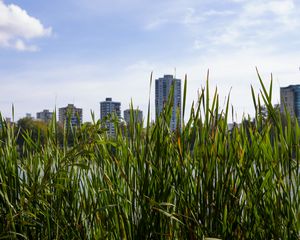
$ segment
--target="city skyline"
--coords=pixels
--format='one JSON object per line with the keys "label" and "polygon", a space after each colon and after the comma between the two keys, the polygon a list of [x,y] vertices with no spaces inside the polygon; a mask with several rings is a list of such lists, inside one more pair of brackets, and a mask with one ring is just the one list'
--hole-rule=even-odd
{"label": "city skyline", "polygon": [[[266,0],[262,1],[226,0],[222,1],[210,0],[197,1],[193,0],[157,1],[116,0],[112,3],[98,0],[72,0],[47,2],[43,1],[0,0],[0,80],[1,86],[0,109],[4,117],[12,117],[12,103],[15,110],[15,119],[22,117],[28,112],[34,113],[45,108],[53,110],[68,103],[72,103],[85,109],[83,117],[84,122],[91,119],[90,110],[99,118],[98,103],[99,99],[104,99],[107,95],[119,100],[125,108],[129,107],[131,101],[146,113],[151,72],[153,71],[153,81],[164,74],[171,74],[183,80],[186,73],[188,78],[187,110],[197,98],[197,92],[205,83],[207,70],[210,69],[210,85],[212,91],[217,85],[220,95],[220,103],[226,102],[225,97],[230,93],[231,102],[240,120],[243,114],[254,114],[250,85],[258,92],[259,84],[255,69],[256,65],[267,86],[272,72],[274,77],[273,103],[280,103],[280,87],[299,83],[300,47],[298,28],[300,24],[300,2],[293,0]],[[154,102],[154,85],[152,85],[150,101]],[[151,119],[155,118],[154,103],[151,107]]]}
{"label": "city skyline", "polygon": [[[170,93],[172,84],[174,84],[174,103],[170,125],[170,130],[176,130],[176,125],[177,125],[175,113],[178,111],[177,106],[179,109],[180,114],[179,119],[181,123],[182,111],[181,107],[182,101],[181,90],[181,79],[177,79],[172,75],[164,75],[164,76],[155,80],[155,102],[154,100],[156,114],[156,118],[160,115],[166,103]],[[285,115],[285,111],[289,112],[291,118],[296,117],[300,121],[300,99],[299,95],[300,89],[300,84],[284,86],[280,88],[280,103],[274,104],[274,108],[279,107],[281,113]],[[128,108],[123,111],[123,117],[121,116],[122,108],[122,102],[112,101],[112,97],[106,97],[105,100],[100,102],[100,120],[104,120],[108,115],[115,114],[120,120],[124,120],[126,124],[130,124],[131,110],[133,111],[135,121],[143,123],[143,111],[138,108]],[[69,104],[65,107],[59,108],[59,112],[55,116],[59,123],[66,123],[67,113],[71,114],[71,121],[73,126],[78,125],[83,123],[82,118],[83,108],[75,108],[74,104]],[[47,123],[51,120],[54,113],[49,111],[49,109],[44,109],[44,110],[36,113],[36,118],[32,117],[32,113],[26,113],[22,118],[29,118],[39,120]],[[107,121],[109,134],[114,134],[114,130],[112,124]],[[263,103],[261,111],[268,115],[268,111]],[[4,118],[8,122],[12,122],[12,119],[8,117]],[[238,122],[228,123],[231,127]],[[80,123],[77,122],[79,116]],[[154,122],[154,119],[150,120]]]}

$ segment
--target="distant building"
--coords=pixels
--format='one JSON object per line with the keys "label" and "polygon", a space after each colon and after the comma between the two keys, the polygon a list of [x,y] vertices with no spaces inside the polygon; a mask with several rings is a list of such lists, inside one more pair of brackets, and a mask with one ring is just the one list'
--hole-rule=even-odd
{"label": "distant building", "polygon": [[31,113],[26,113],[25,117],[28,118],[32,119],[32,117]]}
{"label": "distant building", "polygon": [[68,123],[70,120],[71,125],[73,126],[77,126],[81,124],[82,122],[82,110],[81,108],[77,108],[72,104],[68,104],[67,107],[61,108],[59,108],[59,122],[62,124]]}
{"label": "distant building", "polygon": [[[133,111],[133,117],[134,121],[139,122],[137,123],[142,123],[143,119],[143,112],[141,110],[137,109],[132,109]],[[123,113],[124,113],[124,119],[127,125],[130,123],[130,109],[125,109]]]}
{"label": "distant building", "polygon": [[[174,96],[173,103],[172,116],[170,126],[171,130],[175,131],[179,125],[180,128],[181,114],[181,80],[179,79],[174,78],[173,75],[164,75],[164,77],[155,80],[155,102],[156,118],[160,115],[163,110],[166,103],[167,103],[169,94],[173,83],[174,85]],[[179,113],[179,121],[177,124],[177,110]]]}
{"label": "distant building", "polygon": [[291,85],[287,87],[281,87],[280,90],[280,109],[282,113],[285,113],[285,107],[292,117],[296,117],[297,118],[299,123],[300,123],[300,85]]}
{"label": "distant building", "polygon": [[231,123],[229,123],[227,124],[228,130],[229,131],[231,131],[235,128],[239,128],[241,124],[239,124],[235,122]]}
{"label": "distant building", "polygon": [[41,112],[37,112],[36,115],[36,119],[39,120],[43,121],[44,122],[48,122],[52,119],[53,113],[54,112],[50,112],[50,111],[46,109]]}
{"label": "distant building", "polygon": [[[121,118],[121,103],[119,102],[112,101],[112,98],[106,98],[106,100],[101,102],[100,103],[100,116],[101,120],[103,120],[108,117],[115,114],[116,117]],[[110,136],[114,136],[115,134],[115,130],[114,123],[109,119],[107,119],[106,124],[108,131],[108,132]]]}

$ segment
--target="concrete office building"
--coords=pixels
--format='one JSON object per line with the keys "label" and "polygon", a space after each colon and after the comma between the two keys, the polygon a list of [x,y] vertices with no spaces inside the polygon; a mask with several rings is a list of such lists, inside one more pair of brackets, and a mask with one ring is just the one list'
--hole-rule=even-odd
{"label": "concrete office building", "polygon": [[54,112],[51,112],[47,109],[46,109],[41,112],[37,112],[36,115],[36,119],[44,122],[48,122],[52,119],[53,113]]}
{"label": "concrete office building", "polygon": [[280,109],[282,113],[285,113],[285,107],[292,117],[296,117],[299,123],[300,123],[300,85],[291,85],[287,87],[281,87],[280,90]]}
{"label": "concrete office building", "polygon": [[[163,110],[164,107],[168,100],[168,97],[173,83],[174,85],[174,96],[173,103],[172,116],[170,125],[170,129],[174,131],[175,130],[176,130],[178,126],[180,129],[181,115],[181,80],[179,79],[174,78],[173,75],[164,75],[164,77],[155,80],[155,105],[156,117],[160,115]],[[179,114],[179,121],[177,124],[177,111]]]}
{"label": "concrete office building", "polygon": [[69,122],[69,120],[72,126],[77,126],[81,124],[82,122],[82,110],[81,108],[77,108],[72,104],[68,104],[67,107],[61,108],[59,108],[59,121],[61,124],[65,124]]}
{"label": "concrete office building", "polygon": [[[137,109],[132,109],[133,111],[134,117],[133,115],[134,121],[135,121],[139,123],[142,123],[143,119],[143,112],[141,110]],[[125,109],[123,113],[124,113],[124,119],[127,125],[130,123],[130,109]]]}
{"label": "concrete office building", "polygon": [[115,132],[114,123],[111,121],[110,116],[114,115],[118,118],[120,119],[121,117],[121,103],[119,102],[112,101],[112,98],[106,98],[106,100],[101,102],[100,103],[100,116],[101,120],[104,120],[106,117],[106,125],[108,130],[108,134],[111,136],[115,136]]}

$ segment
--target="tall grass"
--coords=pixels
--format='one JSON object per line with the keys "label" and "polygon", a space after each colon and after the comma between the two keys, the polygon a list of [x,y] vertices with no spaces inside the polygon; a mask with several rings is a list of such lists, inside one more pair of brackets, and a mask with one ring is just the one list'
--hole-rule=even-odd
{"label": "tall grass", "polygon": [[[171,96],[168,106],[154,124],[150,124],[149,111],[145,129],[135,120],[125,130],[116,121],[116,135],[113,139],[106,134],[104,122],[94,120],[92,124],[66,130],[63,145],[57,140],[57,125],[55,119],[49,125],[47,136],[43,144],[32,138],[30,132],[16,132],[15,126],[1,120],[0,141],[0,239],[203,239],[207,237],[226,239],[299,239],[300,235],[299,187],[300,181],[299,161],[300,157],[300,129],[296,120],[295,125],[287,112],[287,122],[283,124],[279,112],[274,109],[271,103],[272,85],[268,91],[258,76],[263,86],[259,98],[252,88],[254,106],[256,110],[255,122],[244,124],[230,132],[227,127],[229,111],[229,100],[220,115],[219,100],[217,92],[210,99],[208,84],[200,92],[198,101],[193,105],[187,122],[182,124],[181,129],[175,132],[170,131],[169,124],[171,117]],[[262,103],[266,105],[269,113],[267,119],[262,118],[261,109]],[[25,139],[23,147],[17,145],[18,133]],[[70,145],[68,141],[69,130],[74,135],[74,144]],[[185,109],[186,87],[185,81],[183,110]]]}

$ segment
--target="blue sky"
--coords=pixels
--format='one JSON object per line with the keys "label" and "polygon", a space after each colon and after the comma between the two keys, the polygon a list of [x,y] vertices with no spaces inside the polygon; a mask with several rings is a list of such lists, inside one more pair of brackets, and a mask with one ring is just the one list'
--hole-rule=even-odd
{"label": "blue sky", "polygon": [[[206,71],[210,69],[210,84],[212,89],[217,85],[222,105],[231,88],[231,103],[234,107],[239,121],[243,113],[254,114],[250,89],[251,83],[258,92],[259,85],[255,70],[256,65],[268,85],[271,72],[274,77],[274,103],[279,102],[279,87],[299,83],[300,75],[299,67],[300,63],[300,2],[295,0],[150,0],[89,0],[39,1],[35,0],[19,1],[0,0],[0,81],[1,85],[0,110],[5,117],[10,117],[12,103],[14,104],[16,120],[28,112],[33,114],[46,108],[52,110],[73,103],[84,110],[84,120],[90,120],[90,109],[99,117],[99,102],[109,97],[122,102],[122,111],[127,108],[131,100],[145,112],[147,108],[150,74],[152,70],[155,79],[165,74],[173,74],[182,79],[188,74],[188,107],[197,97],[197,91],[205,85]],[[153,87],[152,89],[152,106],[154,104]]]}

